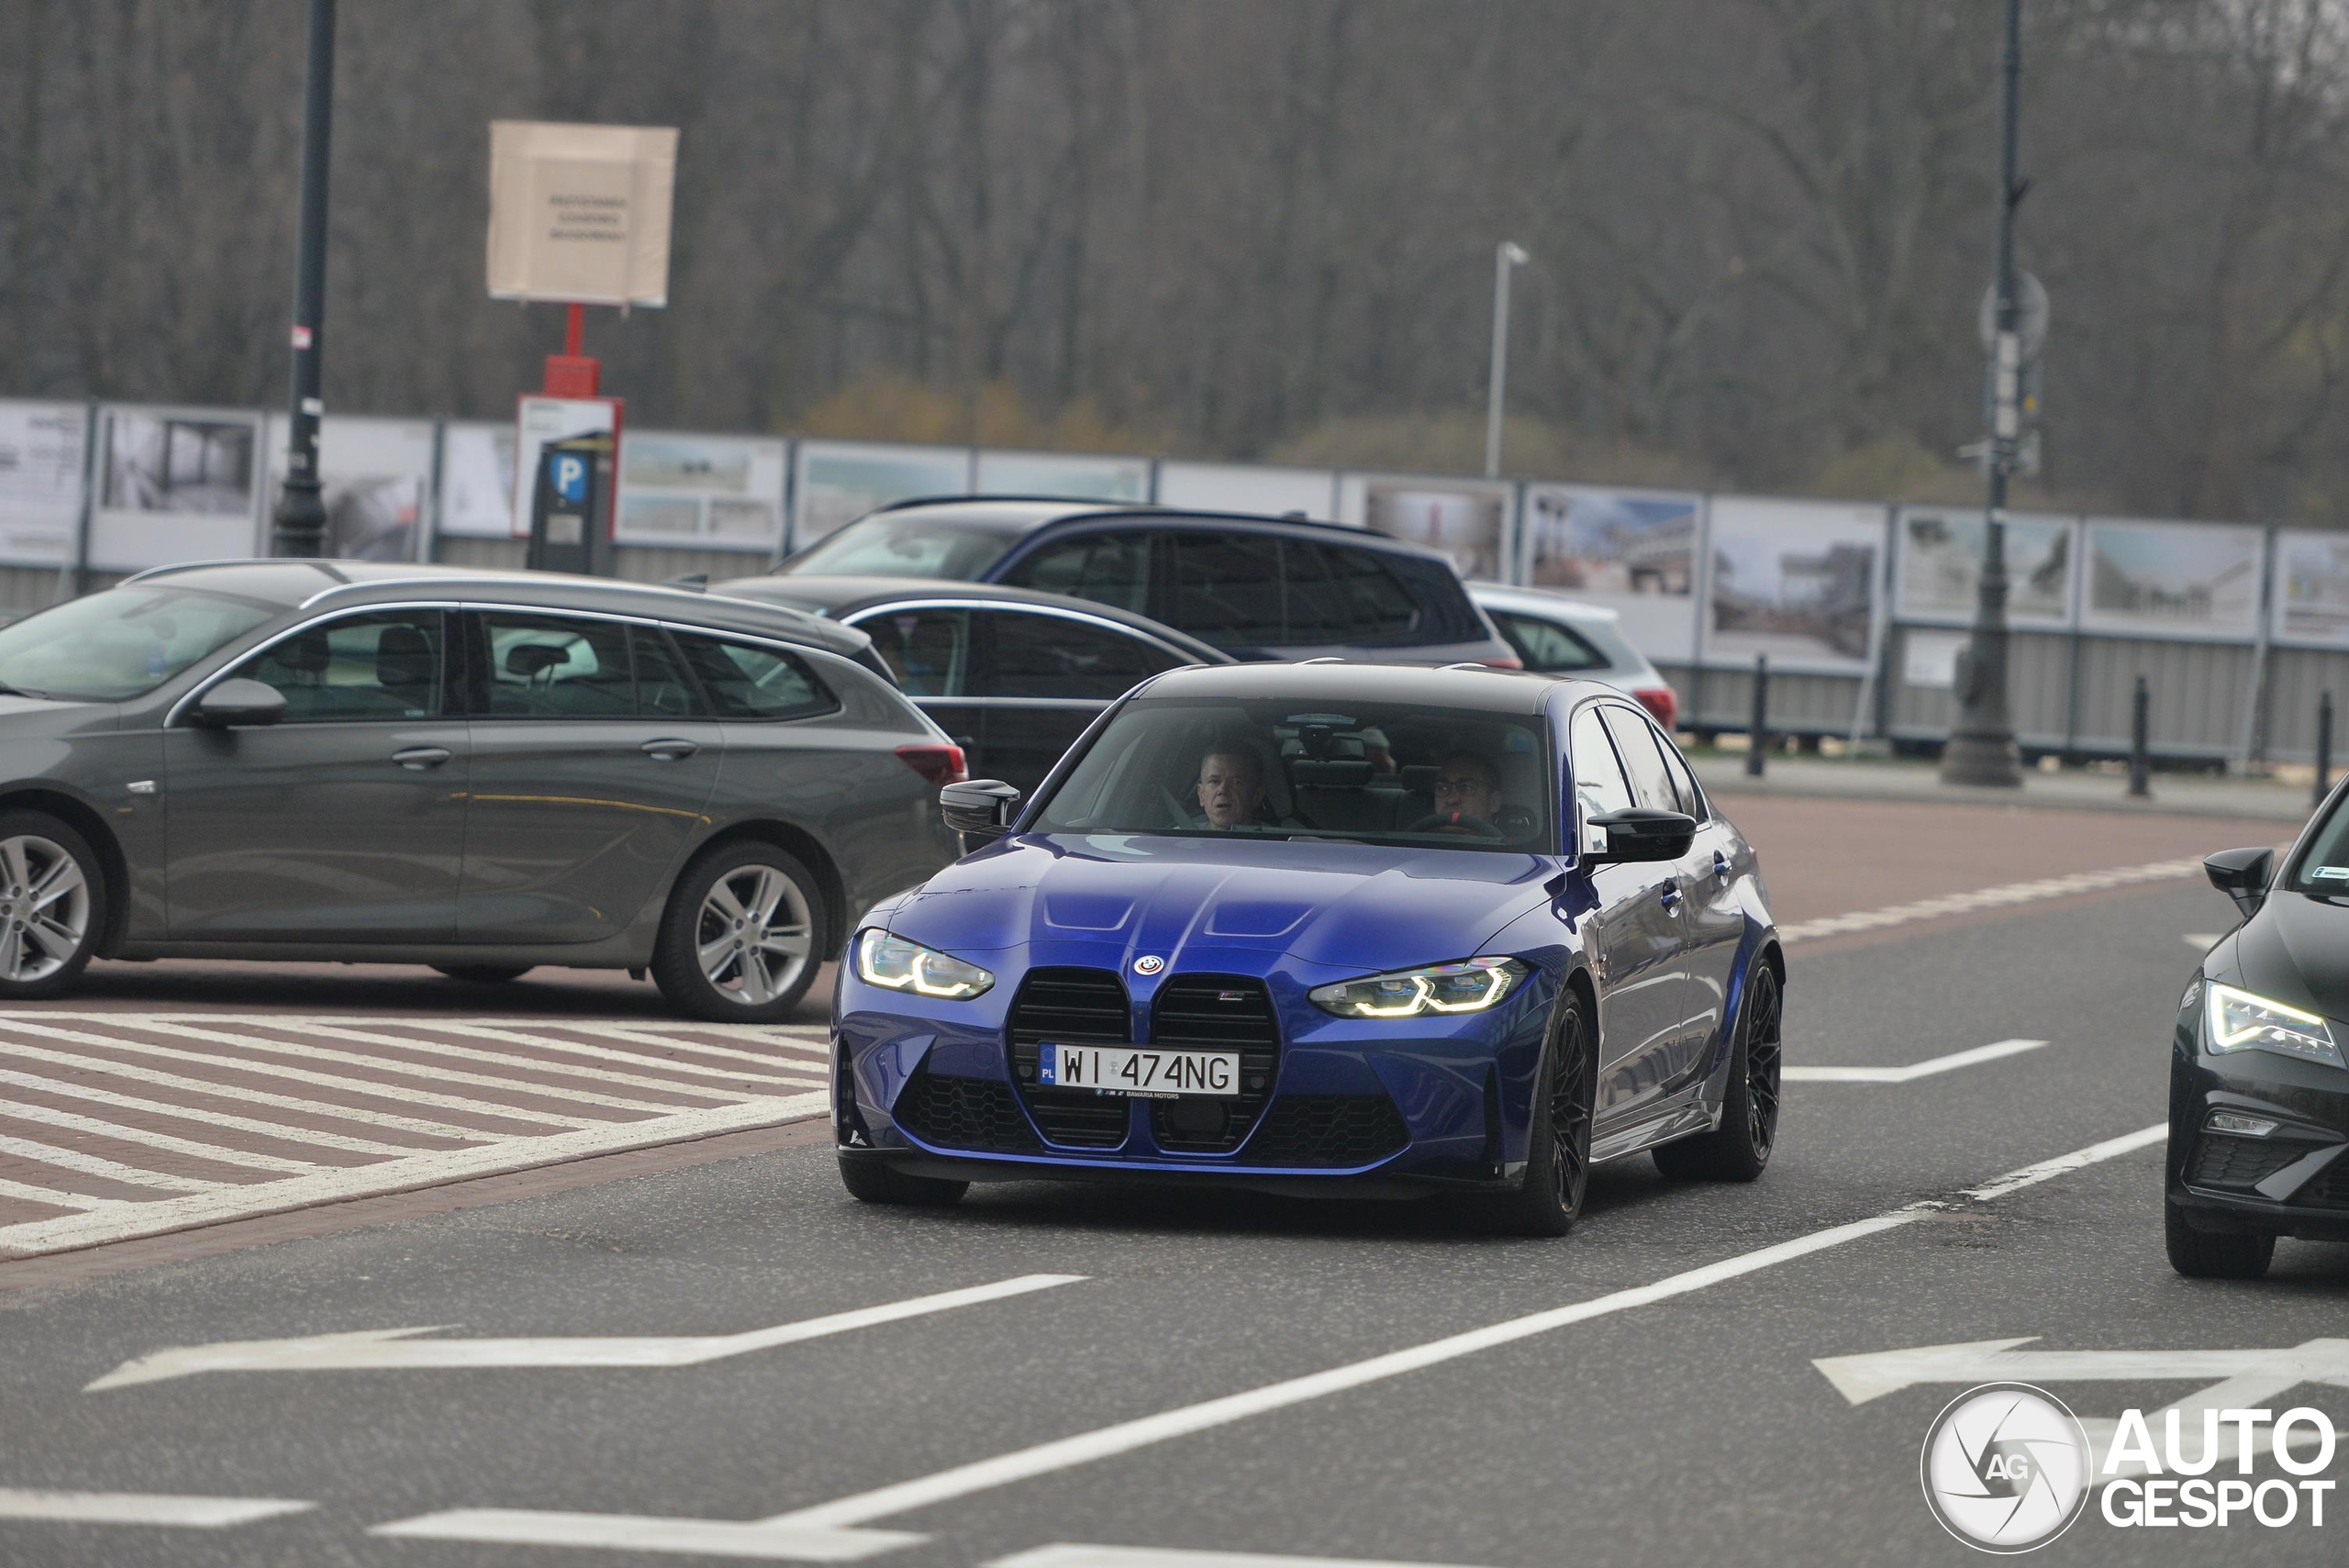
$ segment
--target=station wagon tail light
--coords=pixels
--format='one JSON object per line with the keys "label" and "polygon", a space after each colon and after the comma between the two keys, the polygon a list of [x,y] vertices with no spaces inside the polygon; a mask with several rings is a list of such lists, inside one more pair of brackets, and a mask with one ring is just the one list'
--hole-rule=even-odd
{"label": "station wagon tail light", "polygon": [[1668,684],[1634,689],[1632,694],[1668,735],[1676,728],[1678,704],[1676,694]]}
{"label": "station wagon tail light", "polygon": [[1485,658],[1482,662],[1492,668],[1509,670],[1522,670],[1524,666],[1522,660],[1513,653],[1502,653]]}
{"label": "station wagon tail light", "polygon": [[1322,1010],[1342,1018],[1397,1018],[1485,1011],[1499,1004],[1531,972],[1529,966],[1517,959],[1486,957],[1387,973],[1321,986],[1308,992],[1308,999]]}
{"label": "station wagon tail light", "polygon": [[865,983],[887,989],[942,999],[971,999],[983,994],[996,984],[993,973],[879,929],[867,929],[856,940],[854,953],[856,974]]}
{"label": "station wagon tail light", "polygon": [[2213,982],[2204,986],[2208,1046],[2214,1054],[2257,1049],[2339,1067],[2345,1063],[2323,1018],[2256,995]]}
{"label": "station wagon tail light", "polygon": [[897,757],[933,786],[967,782],[969,775],[964,753],[960,746],[949,743],[923,743],[898,746],[896,750]]}

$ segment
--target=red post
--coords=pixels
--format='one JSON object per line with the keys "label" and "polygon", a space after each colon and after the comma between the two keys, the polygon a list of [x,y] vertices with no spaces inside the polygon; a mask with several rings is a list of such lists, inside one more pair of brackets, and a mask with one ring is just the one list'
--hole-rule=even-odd
{"label": "red post", "polygon": [[573,303],[566,306],[565,350],[562,356],[549,356],[545,361],[543,391],[548,396],[592,398],[599,395],[600,362],[584,355],[584,304]]}
{"label": "red post", "polygon": [[584,305],[574,302],[567,306],[565,345],[565,356],[573,359],[582,358],[584,351]]}

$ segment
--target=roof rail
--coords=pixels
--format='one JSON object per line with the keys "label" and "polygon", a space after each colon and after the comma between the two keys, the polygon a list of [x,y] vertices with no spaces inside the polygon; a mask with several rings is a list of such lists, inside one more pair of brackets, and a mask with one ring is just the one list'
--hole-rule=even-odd
{"label": "roof rail", "polygon": [[1311,665],[1339,663],[1347,662],[1342,656],[1331,655],[1325,655],[1295,662],[1301,665]]}
{"label": "roof rail", "polygon": [[147,568],[120,580],[117,586],[161,576],[209,568],[256,563],[256,557],[238,557],[181,562]]}
{"label": "roof rail", "polygon": [[1128,506],[1146,506],[1152,504],[1146,502],[1033,494],[983,493],[952,493],[906,498],[874,508],[874,512],[885,512],[931,505],[952,503],[997,502],[1068,505],[1081,509]]}

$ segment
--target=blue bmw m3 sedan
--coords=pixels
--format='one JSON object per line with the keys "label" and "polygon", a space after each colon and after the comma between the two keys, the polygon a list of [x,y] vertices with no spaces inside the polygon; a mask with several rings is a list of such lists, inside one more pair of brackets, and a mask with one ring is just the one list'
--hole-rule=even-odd
{"label": "blue bmw m3 sedan", "polygon": [[873,908],[852,938],[833,1007],[834,1118],[841,1175],[858,1199],[950,1205],[974,1182],[1042,1178],[1213,1184],[1294,1194],[1456,1195],[1481,1222],[1511,1233],[1564,1234],[1581,1212],[1592,1164],[1647,1151],[1670,1175],[1752,1181],[1768,1162],[1777,1126],[1783,959],[1754,853],[1635,701],[1596,683],[1479,668],[1413,669],[1331,662],[1179,669],[1148,680],[1098,718],[1030,799],[986,780],[947,786],[941,807],[968,852],[929,881]]}

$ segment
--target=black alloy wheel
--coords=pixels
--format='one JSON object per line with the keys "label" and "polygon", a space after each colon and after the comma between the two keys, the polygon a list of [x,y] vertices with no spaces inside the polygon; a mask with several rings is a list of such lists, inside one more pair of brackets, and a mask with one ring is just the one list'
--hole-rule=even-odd
{"label": "black alloy wheel", "polygon": [[1773,1152],[1780,1106],[1782,1078],[1782,993],[1777,973],[1768,959],[1758,955],[1748,971],[1719,1129],[1664,1145],[1652,1151],[1660,1173],[1674,1178],[1752,1182],[1763,1173]]}
{"label": "black alloy wheel", "polygon": [[1566,1235],[1579,1218],[1587,1192],[1595,1088],[1595,1059],[1588,1023],[1581,998],[1570,991],[1561,1004],[1536,1087],[1523,1187],[1484,1198],[1474,1215],[1485,1228],[1502,1234],[1551,1237]]}

